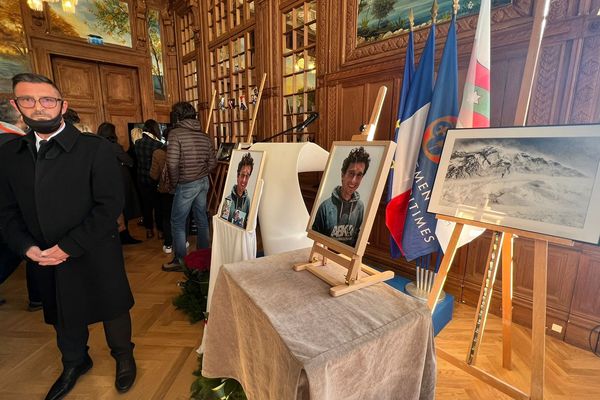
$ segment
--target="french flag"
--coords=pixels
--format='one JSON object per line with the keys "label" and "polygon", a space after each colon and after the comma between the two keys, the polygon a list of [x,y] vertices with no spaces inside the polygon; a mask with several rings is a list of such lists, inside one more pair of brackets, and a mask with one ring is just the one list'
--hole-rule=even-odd
{"label": "french flag", "polygon": [[[399,129],[409,90],[415,73],[414,56],[414,38],[412,26],[409,34],[405,60],[405,66],[401,91],[395,131],[395,141],[398,142],[398,137]],[[390,240],[390,250],[392,258],[398,258],[402,255],[395,239],[391,235]],[[391,200],[392,196],[393,186],[394,169],[391,169],[389,174],[387,192],[387,203]]]}
{"label": "french flag", "polygon": [[394,240],[403,254],[402,241],[408,205],[411,195],[411,189],[414,177],[415,168],[423,133],[431,102],[433,88],[434,74],[435,40],[435,22],[431,27],[426,45],[406,97],[406,102],[396,130],[396,137],[397,147],[395,152],[391,190],[391,199],[386,207],[386,224]]}

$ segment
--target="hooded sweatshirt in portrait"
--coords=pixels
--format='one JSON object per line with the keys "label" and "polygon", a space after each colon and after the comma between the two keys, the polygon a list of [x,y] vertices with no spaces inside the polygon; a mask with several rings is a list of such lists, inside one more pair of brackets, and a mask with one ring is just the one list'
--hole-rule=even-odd
{"label": "hooded sweatshirt in portrait", "polygon": [[316,231],[339,241],[344,244],[354,247],[363,221],[364,207],[363,203],[358,192],[354,192],[349,201],[343,200],[340,193],[341,185],[334,189],[330,198],[321,203],[318,210],[313,224],[312,229]]}

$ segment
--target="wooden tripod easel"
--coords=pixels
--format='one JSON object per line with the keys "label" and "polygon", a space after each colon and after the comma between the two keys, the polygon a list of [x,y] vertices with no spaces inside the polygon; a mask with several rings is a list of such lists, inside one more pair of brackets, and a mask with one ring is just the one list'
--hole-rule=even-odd
{"label": "wooden tripod easel", "polygon": [[[573,246],[573,241],[531,232],[453,217],[437,215],[437,218],[456,223],[428,300],[428,305],[433,313],[457,249],[458,240],[465,224],[480,227],[493,231],[492,241],[489,251],[477,309],[471,343],[467,356],[466,362],[457,359],[448,353],[438,348],[436,352],[442,358],[468,373],[482,380],[515,399],[528,399],[539,400],[543,399],[545,356],[545,341],[547,274],[548,243],[552,243]],[[532,358],[531,391],[530,395],[492,375],[474,366],[482,340],[501,254],[502,258],[502,279],[503,367],[511,370],[512,285],[513,257],[513,239],[518,236],[534,239],[534,262],[532,344]]]}
{"label": "wooden tripod easel", "polygon": [[[368,233],[361,236],[354,251],[350,251],[333,239],[325,241],[321,238],[314,236],[309,230],[308,237],[314,240],[308,263],[301,263],[294,266],[295,271],[307,270],[330,285],[330,294],[335,297],[393,278],[395,274],[391,271],[381,272],[362,264],[362,257],[375,216],[376,210],[372,210],[365,218],[363,229]],[[363,133],[352,136],[352,142],[372,141],[387,90],[383,85],[379,90],[370,119]],[[332,260],[336,264],[348,270],[344,279],[325,271],[323,267],[328,264],[328,260]],[[383,188],[382,179],[384,182],[388,174],[380,174],[378,181],[374,187],[379,188],[375,192],[375,198],[379,200]],[[385,165],[390,166],[393,150],[393,146],[382,161]],[[366,277],[361,277],[360,272],[365,273]]]}

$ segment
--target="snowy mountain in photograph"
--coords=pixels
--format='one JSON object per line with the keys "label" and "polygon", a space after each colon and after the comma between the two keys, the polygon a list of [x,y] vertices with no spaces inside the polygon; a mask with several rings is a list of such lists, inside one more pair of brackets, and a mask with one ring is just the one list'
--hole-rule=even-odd
{"label": "snowy mountain in photograph", "polygon": [[595,178],[585,173],[578,168],[567,165],[542,154],[534,154],[514,148],[504,148],[492,145],[486,145],[478,148],[456,149],[451,156],[442,193],[441,204],[493,211],[512,217],[579,228],[583,226]]}

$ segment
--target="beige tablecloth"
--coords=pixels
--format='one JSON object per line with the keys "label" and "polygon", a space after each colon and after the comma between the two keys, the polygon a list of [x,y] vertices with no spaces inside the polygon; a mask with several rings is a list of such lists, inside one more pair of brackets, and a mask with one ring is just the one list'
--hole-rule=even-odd
{"label": "beige tablecloth", "polygon": [[329,286],[307,271],[298,272],[292,271],[292,264],[308,260],[309,250],[304,249],[224,266],[219,272],[213,296],[207,332],[204,341],[205,349],[202,372],[205,377],[232,377],[240,382],[250,400],[285,400],[290,399],[343,400],[434,399],[436,369],[431,314],[425,305],[382,283],[335,298],[329,296]]}

